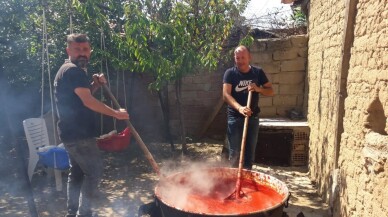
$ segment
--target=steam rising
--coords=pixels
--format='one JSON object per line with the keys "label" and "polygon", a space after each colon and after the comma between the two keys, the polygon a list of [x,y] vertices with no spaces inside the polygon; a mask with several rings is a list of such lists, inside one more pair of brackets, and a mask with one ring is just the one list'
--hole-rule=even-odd
{"label": "steam rising", "polygon": [[[162,178],[158,186],[160,195],[167,200],[169,204],[175,207],[180,208],[193,206],[197,209],[201,209],[206,210],[207,204],[203,204],[204,207],[197,207],[202,204],[190,204],[192,197],[203,198],[210,198],[222,201],[234,191],[236,180],[230,178],[227,180],[220,179],[220,177],[213,174],[210,174],[208,169],[211,168],[209,164],[201,163],[194,163],[190,162],[190,165],[185,167],[175,168],[182,172],[176,172],[168,177],[166,178]],[[165,166],[161,169],[165,173],[172,173]],[[170,170],[173,163],[168,161],[169,168]]]}
{"label": "steam rising", "polygon": [[[288,191],[283,183],[279,182],[277,179],[265,174],[247,171],[243,172],[241,187],[242,197],[233,197],[236,190],[237,174],[237,168],[223,167],[211,167],[203,163],[192,163],[184,168],[180,168],[180,171],[169,175],[161,177],[159,182],[155,189],[155,195],[162,203],[172,208],[184,211],[190,213],[203,213],[220,215],[218,214],[257,213],[275,207],[280,204],[285,197]],[[170,166],[174,167],[174,162],[170,162]],[[279,192],[275,189],[284,189]],[[167,172],[165,167],[162,171]]]}

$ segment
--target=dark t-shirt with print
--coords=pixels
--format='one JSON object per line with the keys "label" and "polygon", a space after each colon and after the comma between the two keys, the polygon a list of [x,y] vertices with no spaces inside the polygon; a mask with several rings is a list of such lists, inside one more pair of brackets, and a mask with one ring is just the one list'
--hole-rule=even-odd
{"label": "dark t-shirt with print", "polygon": [[90,88],[90,81],[85,71],[67,60],[58,71],[54,81],[55,92],[55,98],[57,107],[58,121],[58,131],[60,138],[63,142],[68,142],[95,137],[97,133],[95,126],[94,112],[85,106],[83,104],[81,100],[75,92],[75,89],[80,87],[85,88]]}
{"label": "dark t-shirt with print", "polygon": [[[257,67],[251,66],[250,72],[246,73],[242,73],[235,67],[230,68],[225,71],[223,79],[223,83],[232,84],[232,89],[231,94],[238,103],[243,106],[247,106],[248,92],[248,86],[250,83],[254,83],[259,87],[268,82],[270,82],[262,69]],[[257,92],[253,92],[251,101],[251,105],[250,107],[253,113],[253,116],[257,116],[260,111],[258,104],[259,99],[259,95]],[[228,104],[227,111],[228,116],[237,117],[245,117],[236,110],[229,105]]]}

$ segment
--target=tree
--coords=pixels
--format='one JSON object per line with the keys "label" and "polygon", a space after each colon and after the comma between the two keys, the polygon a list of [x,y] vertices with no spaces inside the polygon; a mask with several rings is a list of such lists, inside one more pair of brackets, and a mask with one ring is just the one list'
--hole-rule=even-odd
{"label": "tree", "polygon": [[[33,8],[35,5],[30,1],[18,1],[12,0],[8,1],[2,0],[0,3],[0,12],[1,16],[0,23],[0,54],[1,52],[0,60],[2,63],[2,68],[5,69],[3,79],[7,79],[10,84],[16,85],[21,88],[30,81],[36,79],[33,73],[25,73],[27,69],[39,69],[39,63],[36,62],[37,58],[36,54],[39,52],[29,45],[38,43],[37,31],[33,21],[29,19],[35,12]],[[17,82],[20,78],[21,82]]]}
{"label": "tree", "polygon": [[247,1],[242,1],[238,3],[234,1],[214,0],[148,0],[126,1],[115,0],[105,1],[90,1],[74,2],[77,11],[82,13],[87,25],[90,29],[93,26],[107,32],[112,42],[122,55],[125,55],[125,64],[111,55],[109,57],[117,68],[130,69],[135,72],[143,72],[150,73],[154,78],[154,82],[150,85],[151,89],[159,91],[162,108],[167,104],[165,87],[174,81],[176,91],[177,107],[180,114],[182,151],[186,152],[186,133],[181,111],[181,95],[182,77],[186,75],[196,73],[204,69],[214,70],[222,58],[223,46],[229,35],[234,22],[239,19],[241,13],[246,6]]}
{"label": "tree", "polygon": [[[21,91],[31,93],[39,93],[42,79],[42,51],[43,29],[47,29],[47,47],[49,51],[50,69],[57,69],[67,57],[65,50],[65,36],[72,31],[88,33],[92,41],[94,51],[91,62],[90,71],[98,71],[101,62],[106,61],[106,65],[115,72],[122,71],[129,72],[149,73],[154,78],[154,82],[150,85],[150,89],[158,92],[167,127],[169,119],[167,85],[175,84],[177,99],[177,107],[180,111],[182,77],[205,70],[211,70],[215,68],[225,55],[229,48],[225,44],[235,22],[241,23],[240,13],[246,8],[247,0],[236,1],[214,0],[136,0],[132,1],[118,0],[70,0],[66,1],[54,0],[49,1],[23,0],[0,0],[0,47],[3,77],[14,92]],[[185,131],[183,118],[181,118],[181,138],[185,148]],[[44,90],[50,82],[44,73]],[[102,38],[107,45],[99,48]],[[51,70],[52,80],[57,71]],[[33,90],[25,91],[33,85]],[[45,91],[47,99],[49,91]]]}

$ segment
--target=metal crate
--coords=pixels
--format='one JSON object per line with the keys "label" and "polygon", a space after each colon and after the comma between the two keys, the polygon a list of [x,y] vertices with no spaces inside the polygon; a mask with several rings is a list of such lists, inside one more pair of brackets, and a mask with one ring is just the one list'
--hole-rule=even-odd
{"label": "metal crate", "polygon": [[257,147],[256,150],[255,162],[273,165],[286,166],[304,166],[308,165],[309,141],[310,130],[306,121],[297,121],[281,118],[264,118],[260,120],[260,127]]}
{"label": "metal crate", "polygon": [[259,131],[257,147],[255,154],[255,163],[261,163],[269,165],[282,166],[289,166],[291,162],[292,144],[293,138],[292,129],[263,129]]}
{"label": "metal crate", "polygon": [[291,158],[291,165],[294,166],[306,166],[308,162],[308,155],[304,152],[306,151],[294,151]]}
{"label": "metal crate", "polygon": [[293,140],[291,158],[291,166],[303,166],[307,165],[308,161],[308,153],[309,133],[309,128],[307,127],[301,127],[297,128],[294,128],[293,131],[294,136]]}

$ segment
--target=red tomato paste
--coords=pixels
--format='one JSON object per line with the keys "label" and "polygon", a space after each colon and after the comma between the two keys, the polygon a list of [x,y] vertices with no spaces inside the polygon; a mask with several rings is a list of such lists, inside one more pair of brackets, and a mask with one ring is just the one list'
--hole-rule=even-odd
{"label": "red tomato paste", "polygon": [[204,191],[198,182],[194,183],[184,178],[175,183],[163,184],[157,188],[156,195],[166,204],[180,210],[191,213],[213,215],[245,214],[258,212],[266,210],[282,203],[283,196],[268,186],[255,183],[253,180],[247,179],[241,179],[241,185],[242,195],[239,199],[235,196],[228,198],[235,190],[236,179],[224,179],[217,180],[212,187]]}

